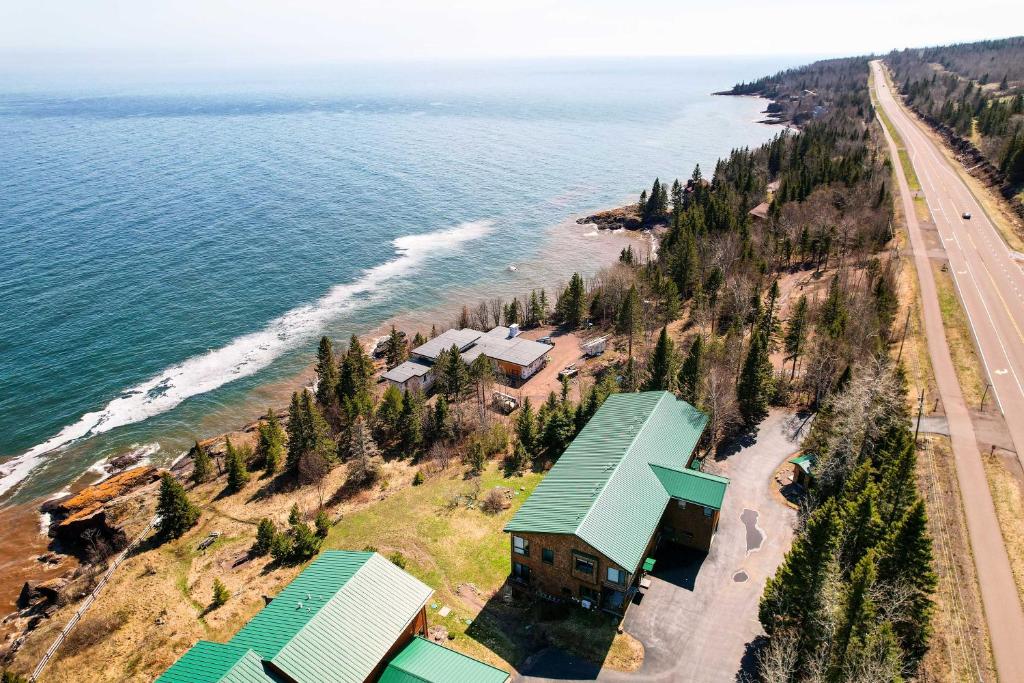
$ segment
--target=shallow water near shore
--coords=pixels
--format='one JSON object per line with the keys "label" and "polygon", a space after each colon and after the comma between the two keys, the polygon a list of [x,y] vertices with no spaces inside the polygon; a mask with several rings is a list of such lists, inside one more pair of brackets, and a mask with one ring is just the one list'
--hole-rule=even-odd
{"label": "shallow water near shore", "polygon": [[5,161],[8,190],[0,198],[0,312],[0,505],[36,500],[70,485],[97,462],[136,449],[158,464],[174,459],[190,442],[251,420],[309,378],[309,362],[319,335],[367,334],[394,318],[411,331],[447,321],[460,305],[562,283],[574,269],[590,274],[615,258],[621,238],[572,224],[581,213],[630,201],[654,178],[687,177],[696,162],[709,171],[733,147],[761,144],[779,129],[756,123],[763,101],[712,96],[708,93],[785,65],[755,60],[605,60],[416,70],[387,67],[325,72],[273,82],[117,85],[89,89],[42,83],[0,84],[0,155]]}

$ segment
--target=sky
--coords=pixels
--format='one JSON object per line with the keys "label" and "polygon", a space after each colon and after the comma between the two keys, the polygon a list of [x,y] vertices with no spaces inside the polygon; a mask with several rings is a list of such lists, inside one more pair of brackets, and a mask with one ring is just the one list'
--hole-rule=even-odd
{"label": "sky", "polygon": [[247,65],[368,61],[422,61],[604,56],[802,55],[852,55],[901,48],[1006,36],[1005,31],[1024,31],[1024,3],[1019,0],[814,0],[783,1],[761,0],[453,0],[57,0],[0,0],[0,66],[11,69],[90,64],[135,64]]}

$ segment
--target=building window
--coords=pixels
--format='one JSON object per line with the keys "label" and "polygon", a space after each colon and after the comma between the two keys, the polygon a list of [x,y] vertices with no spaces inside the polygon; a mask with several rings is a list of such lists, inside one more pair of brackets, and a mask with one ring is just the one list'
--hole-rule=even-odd
{"label": "building window", "polygon": [[704,516],[707,517],[711,517],[713,513],[713,509],[710,507],[706,507],[705,505],[704,510]]}
{"label": "building window", "polygon": [[523,537],[513,536],[513,551],[517,554],[525,556],[529,556],[529,541]]}
{"label": "building window", "polygon": [[596,563],[593,559],[588,558],[578,555],[574,555],[574,571],[583,574],[592,575],[595,573]]}
{"label": "building window", "polygon": [[684,510],[687,506],[686,501],[680,500],[677,501],[679,507]]}
{"label": "building window", "polygon": [[513,576],[521,581],[529,583],[530,578],[530,568],[526,565],[514,561],[513,566]]}
{"label": "building window", "polygon": [[542,561],[547,564],[552,565],[554,564],[554,551],[547,548],[542,548]]}
{"label": "building window", "polygon": [[621,586],[626,584],[626,573],[620,569],[609,567],[607,570],[607,578],[608,582]]}
{"label": "building window", "polygon": [[599,594],[596,590],[586,587],[580,587],[580,595],[581,601],[585,601],[589,602],[588,607],[593,607],[597,605],[599,601]]}

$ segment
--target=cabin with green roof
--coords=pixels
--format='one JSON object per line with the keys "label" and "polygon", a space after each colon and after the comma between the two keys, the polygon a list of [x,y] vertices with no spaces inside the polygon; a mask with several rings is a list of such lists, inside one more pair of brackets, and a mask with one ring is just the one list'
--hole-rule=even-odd
{"label": "cabin with green roof", "polygon": [[667,391],[647,392],[614,394],[608,398],[505,527],[511,538],[512,579],[547,597],[577,601],[584,605],[623,614],[637,587],[642,566],[662,541],[707,551],[712,545],[729,479],[690,468],[693,452],[707,423],[707,416]]}
{"label": "cabin with green roof", "polygon": [[812,474],[811,474],[815,459],[813,453],[802,453],[790,459],[788,463],[793,465],[793,472],[792,477],[793,483],[808,489],[811,483]]}
{"label": "cabin with green roof", "polygon": [[[479,680],[485,682],[505,683],[509,674],[423,639],[428,627],[426,605],[434,591],[375,552],[325,551],[226,644],[199,641],[159,678],[158,683],[359,683],[381,681]],[[446,671],[478,671],[487,674],[468,679],[446,678]],[[397,661],[397,668],[387,673]]]}

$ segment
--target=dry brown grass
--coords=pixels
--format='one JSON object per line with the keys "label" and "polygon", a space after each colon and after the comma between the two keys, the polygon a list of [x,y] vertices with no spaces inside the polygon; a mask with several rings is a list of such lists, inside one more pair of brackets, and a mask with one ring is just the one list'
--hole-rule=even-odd
{"label": "dry brown grass", "polygon": [[953,281],[949,272],[943,272],[937,264],[933,264],[933,272],[947,341],[964,399],[969,408],[975,409],[979,406],[986,384],[967,317],[955,290]]}
{"label": "dry brown grass", "polygon": [[1016,460],[1016,456],[1011,454],[1012,462],[1008,462],[999,453],[989,453],[982,456],[1003,538],[1010,561],[1011,567],[1020,597],[1024,602],[1024,487],[1020,478],[1007,468],[1014,467],[1019,471],[1019,464]]}
{"label": "dry brown grass", "polygon": [[929,530],[933,538],[936,570],[939,580],[935,598],[936,608],[933,620],[934,632],[930,641],[930,649],[923,663],[920,678],[924,681],[962,681],[966,682],[995,681],[996,677],[964,514],[949,441],[947,437],[930,436],[923,438],[924,448],[919,451],[917,476],[920,489],[925,498],[929,517]]}

